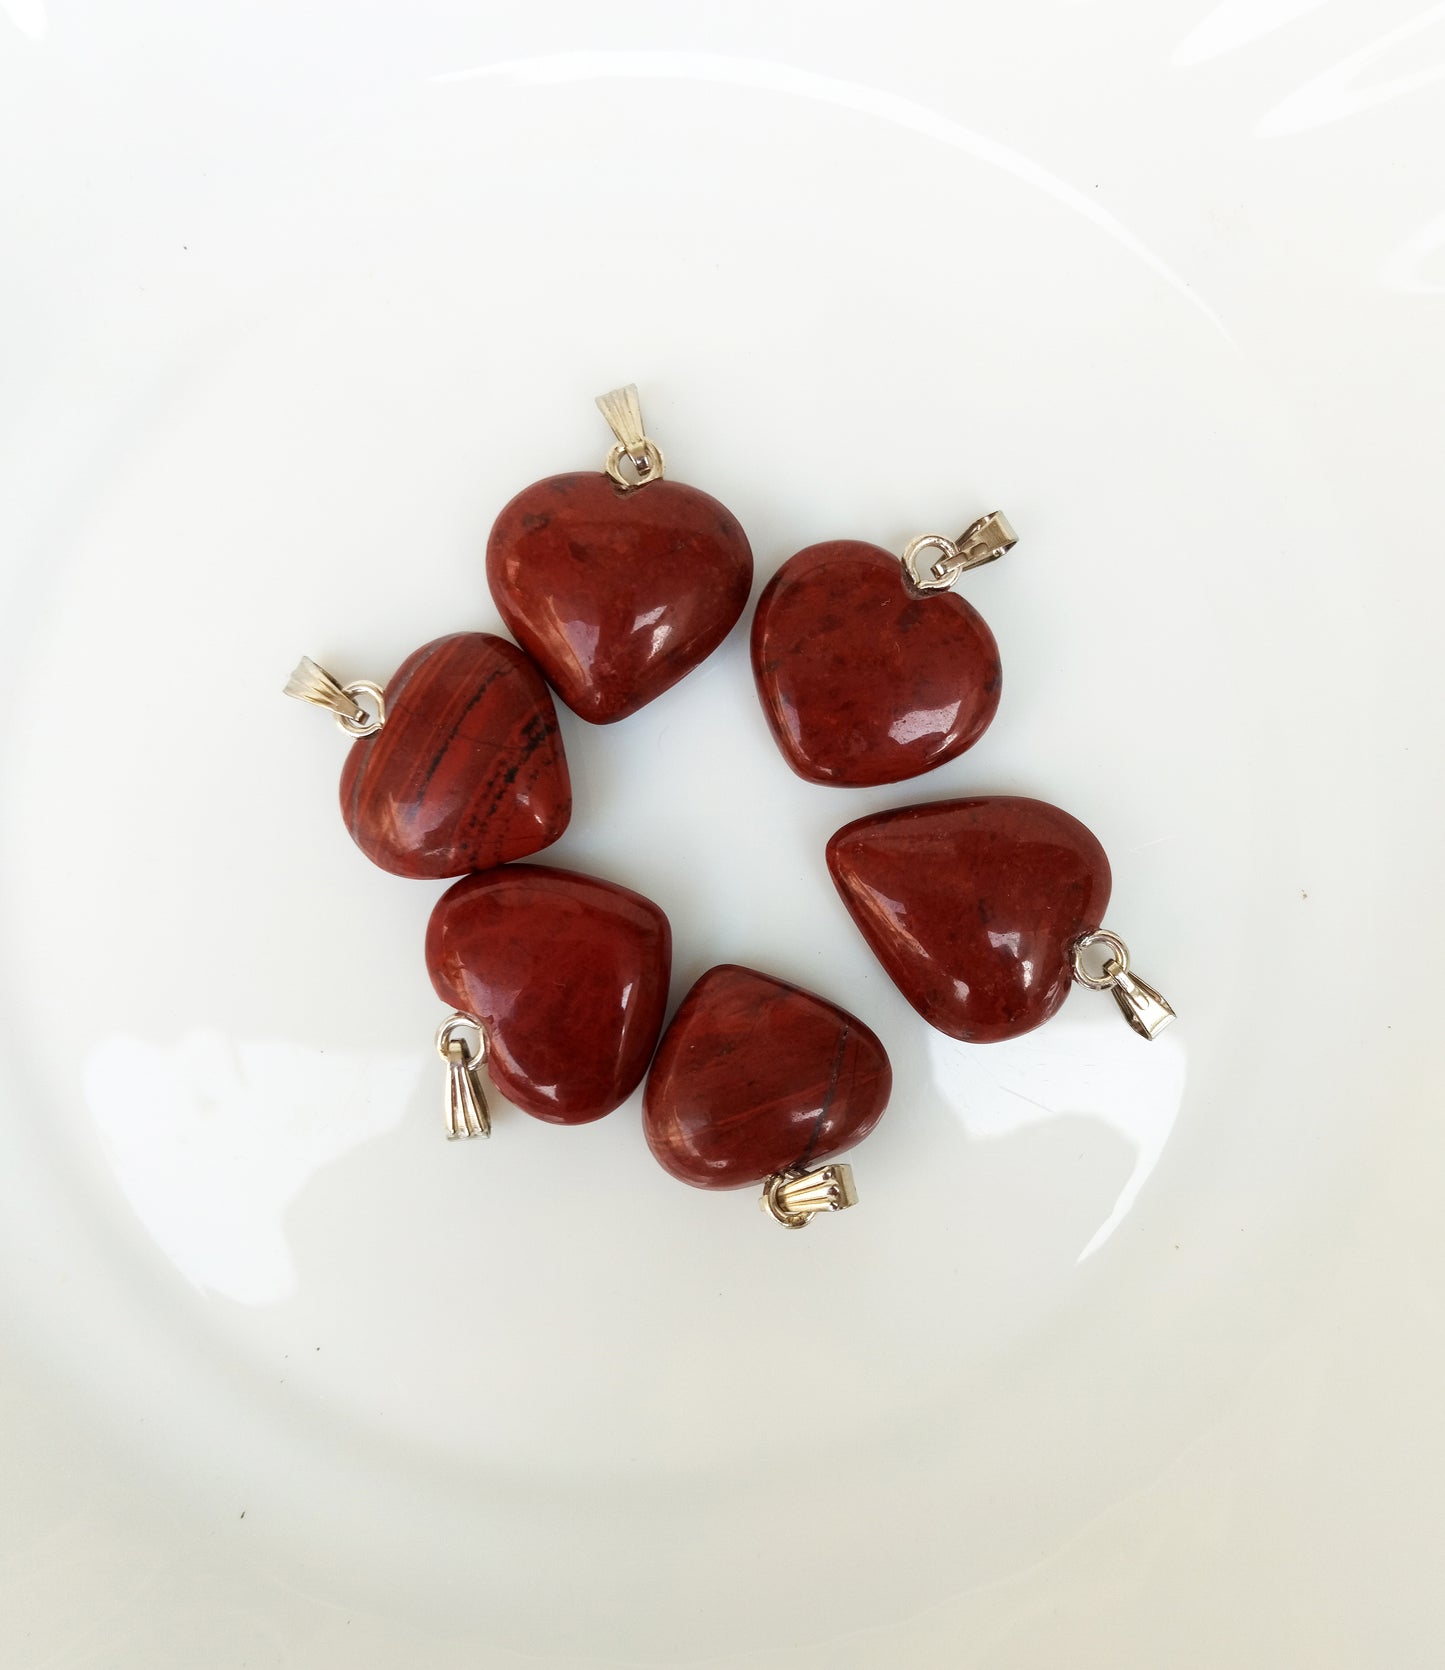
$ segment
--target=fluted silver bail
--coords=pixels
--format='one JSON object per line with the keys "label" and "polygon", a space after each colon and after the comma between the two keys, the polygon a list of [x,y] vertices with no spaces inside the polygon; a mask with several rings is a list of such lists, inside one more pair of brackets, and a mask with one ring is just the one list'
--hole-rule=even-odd
{"label": "fluted silver bail", "polygon": [[479,1070],[458,1041],[453,1043],[449,1055],[445,1106],[446,1132],[448,1139],[490,1136],[490,1119]]}
{"label": "fluted silver bail", "polygon": [[[343,686],[325,669],[309,657],[303,656],[289,677],[283,689],[284,695],[331,711],[341,728],[353,737],[371,736],[385,724],[385,698],[381,687],[373,681],[359,680]],[[371,704],[370,713],[356,698],[358,692],[366,694]]]}
{"label": "fluted silver bail", "polygon": [[596,403],[618,442],[630,452],[639,451],[645,438],[639,391],[634,383],[597,396]]}
{"label": "fluted silver bail", "polygon": [[766,1180],[759,1205],[761,1209],[784,1227],[804,1228],[819,1213],[840,1211],[855,1205],[858,1199],[850,1164],[834,1163],[809,1172],[793,1169],[775,1174]]}
{"label": "fluted silver bail", "polygon": [[[665,462],[661,449],[645,433],[637,385],[627,385],[596,397],[596,403],[616,438],[616,443],[609,453],[606,462],[606,471],[617,486],[626,493],[664,478]],[[630,464],[636,476],[629,476],[622,469],[624,460]]]}
{"label": "fluted silver bail", "polygon": [[363,711],[358,703],[329,672],[309,657],[303,656],[287,680],[282,693],[295,699],[325,708],[338,715],[357,720],[363,718]]}
{"label": "fluted silver bail", "polygon": [[[489,1137],[491,1128],[481,1070],[490,1051],[486,1032],[475,1018],[455,1011],[441,1023],[436,1034],[436,1047],[448,1069],[444,1097],[445,1130],[448,1139]],[[478,1041],[475,1049],[469,1048],[462,1033],[475,1032]]]}

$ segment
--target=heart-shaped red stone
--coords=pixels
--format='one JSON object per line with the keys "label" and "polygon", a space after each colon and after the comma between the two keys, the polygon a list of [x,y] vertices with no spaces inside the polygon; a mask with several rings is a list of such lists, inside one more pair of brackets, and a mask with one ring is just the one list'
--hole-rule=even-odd
{"label": "heart-shaped red stone", "polygon": [[778,745],[794,772],[813,782],[859,786],[889,783],[922,774],[967,750],[982,734],[996,713],[1002,685],[997,645],[987,624],[964,598],[952,592],[918,593],[910,588],[899,559],[880,547],[856,541],[835,541],[807,547],[783,563],[761,596],[752,625],[752,663],[762,705]]}
{"label": "heart-shaped red stone", "polygon": [[1110,896],[1111,871],[1102,845],[1084,825],[1061,809],[1037,800],[1010,796],[984,796],[936,802],[863,817],[841,828],[828,842],[827,861],[836,886],[863,935],[900,991],[929,1023],[953,1038],[979,1043],[1003,1040],[1030,1031],[1056,1012],[1070,989],[1073,942],[1099,927]]}
{"label": "heart-shaped red stone", "polygon": [[721,503],[699,490],[663,478],[624,492],[604,473],[575,473],[546,478],[526,488],[501,510],[488,541],[487,572],[492,595],[509,629],[540,666],[563,702],[584,719],[601,724],[627,717],[671,687],[718,647],[741,615],[752,583],[752,554],[741,524]]}
{"label": "heart-shaped red stone", "polygon": [[687,995],[663,1038],[644,1093],[644,1129],[651,1151],[668,1173],[699,1188],[724,1189],[746,1186],[793,1167],[811,1168],[860,1141],[873,1128],[887,1105],[892,1071],[881,1042],[863,1022],[819,996],[742,966],[722,965],[705,972]]}
{"label": "heart-shaped red stone", "polygon": [[386,688],[386,720],[379,733],[355,741],[343,768],[340,795],[345,824],[364,853],[386,871],[412,878],[443,878],[487,868],[535,853],[554,842],[566,829],[571,813],[571,787],[554,705],[543,680],[526,656],[507,640],[485,633],[458,633],[432,641],[408,657]]}
{"label": "heart-shaped red stone", "polygon": [[576,1125],[598,1119],[620,1105],[639,1085],[655,1050],[665,1013],[671,962],[671,934],[668,919],[655,903],[625,888],[593,877],[538,865],[518,864],[458,881],[435,905],[428,928],[425,953],[433,984],[442,1001],[481,1022],[489,1043],[488,1070],[499,1091],[522,1110],[547,1122]]}

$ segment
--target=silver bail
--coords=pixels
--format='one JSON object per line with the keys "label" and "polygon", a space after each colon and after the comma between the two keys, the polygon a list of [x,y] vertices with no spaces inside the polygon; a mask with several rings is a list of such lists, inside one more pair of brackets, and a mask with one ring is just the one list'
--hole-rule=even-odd
{"label": "silver bail", "polygon": [[[665,466],[661,449],[645,433],[637,385],[628,385],[596,397],[596,404],[616,437],[616,445],[611,449],[606,462],[606,471],[615,483],[626,492],[663,478]],[[624,459],[630,462],[636,478],[624,474],[621,467]]]}
{"label": "silver bail", "polygon": [[[1152,1040],[1177,1018],[1175,1010],[1158,990],[1130,972],[1128,948],[1117,935],[1101,929],[1077,939],[1073,948],[1072,961],[1074,978],[1089,989],[1110,991],[1128,1024],[1140,1036]],[[1083,960],[1084,953],[1095,944],[1104,946],[1111,955],[1097,974],[1089,971]]]}
{"label": "silver bail", "polygon": [[[326,670],[309,657],[303,656],[289,677],[283,689],[284,694],[298,700],[324,708],[333,713],[342,729],[354,736],[368,736],[380,730],[385,721],[384,695],[379,685],[368,680],[355,681],[344,687]],[[371,700],[373,711],[369,713],[356,699],[356,692],[365,692]]]}
{"label": "silver bail", "polygon": [[963,560],[959,572],[965,572],[999,559],[1017,544],[1018,538],[1008,518],[999,510],[979,518],[968,527],[957,542]]}
{"label": "silver bail", "polygon": [[356,720],[363,717],[363,710],[330,673],[309,657],[303,656],[289,677],[283,691],[287,696],[325,708],[338,715]]}
{"label": "silver bail", "polygon": [[631,384],[596,397],[596,405],[602,413],[618,442],[632,455],[640,454],[645,438],[638,386]]}
{"label": "silver bail", "polygon": [[789,1228],[803,1228],[819,1213],[840,1211],[855,1205],[858,1199],[850,1164],[834,1163],[810,1172],[793,1169],[775,1174],[767,1179],[760,1200],[760,1208],[777,1222]]}
{"label": "silver bail", "polygon": [[449,1050],[446,1101],[446,1132],[448,1139],[490,1136],[490,1122],[485,1096],[477,1070],[459,1042],[454,1042]]}
{"label": "silver bail", "polygon": [[[999,559],[1017,543],[1017,535],[1003,512],[995,511],[975,520],[957,540],[936,534],[925,534],[910,540],[903,550],[901,561],[909,581],[915,590],[926,593],[951,589],[962,574]],[[938,553],[926,569],[921,565],[920,558],[926,552]]]}
{"label": "silver bail", "polygon": [[[437,1049],[448,1068],[444,1100],[446,1137],[450,1139],[490,1136],[490,1121],[481,1073],[487,1054],[486,1033],[473,1018],[457,1012],[448,1017],[439,1027],[436,1038]],[[475,1030],[479,1040],[477,1050],[471,1051],[458,1031]]]}
{"label": "silver bail", "polygon": [[1142,1037],[1152,1040],[1177,1018],[1174,1009],[1156,989],[1126,971],[1122,971],[1116,975],[1110,990],[1120,1010],[1131,1027]]}

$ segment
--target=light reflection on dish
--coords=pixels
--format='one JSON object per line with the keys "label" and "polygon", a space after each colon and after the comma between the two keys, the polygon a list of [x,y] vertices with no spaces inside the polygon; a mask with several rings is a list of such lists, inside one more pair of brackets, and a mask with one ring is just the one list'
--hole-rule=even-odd
{"label": "light reflection on dish", "polygon": [[233,1040],[214,1030],[197,1030],[168,1045],[119,1034],[100,1040],[86,1060],[84,1096],[121,1192],[158,1246],[193,1285],[245,1305],[275,1305],[296,1291],[296,1276],[285,1230],[286,1212],[314,1177],[345,1154],[399,1126],[426,1063],[420,1055],[308,1049],[280,1039]]}
{"label": "light reflection on dish", "polygon": [[1445,24],[1445,4],[1436,3],[1296,89],[1262,118],[1255,129],[1257,137],[1271,138],[1297,134],[1350,117],[1445,79],[1445,38],[1439,42],[1437,60],[1414,68],[1415,48],[1400,56],[1402,68],[1397,75],[1360,86],[1361,73],[1404,43],[1435,25]]}
{"label": "light reflection on dish", "polygon": [[432,82],[440,85],[494,78],[538,85],[614,80],[703,81],[782,93],[852,110],[941,142],[994,167],[1074,211],[1105,232],[1201,312],[1224,337],[1229,335],[1220,318],[1174,269],[1093,198],[1038,163],[992,136],[969,128],[923,104],[878,87],[829,76],[773,61],[710,53],[659,49],[580,50],[508,60],[435,75]]}
{"label": "light reflection on dish", "polygon": [[1220,57],[1253,43],[1326,4],[1328,0],[1222,0],[1183,39],[1172,56],[1171,63],[1177,67],[1190,66]]}
{"label": "light reflection on dish", "polygon": [[982,1046],[962,1045],[928,1028],[927,1043],[932,1080],[970,1138],[977,1141],[1002,1141],[1032,1126],[1079,1119],[1096,1120],[1127,1145],[1133,1156],[1131,1169],[1110,1209],[1078,1253],[1076,1263],[1083,1263],[1109,1241],[1133,1208],[1162,1155],[1182,1106],[1187,1074],[1187,1042],[1182,1029],[1174,1029],[1147,1045],[1117,1023],[1117,1017],[1065,1012],[1037,1032],[1005,1043]]}
{"label": "light reflection on dish", "polygon": [[4,14],[21,34],[34,41],[40,41],[45,35],[48,25],[46,0],[0,0],[0,14]]}
{"label": "light reflection on dish", "polygon": [[[1445,294],[1445,225],[1445,212],[1423,224],[1385,259],[1380,268],[1380,280],[1385,289],[1406,294],[1429,295]],[[1435,264],[1433,277],[1426,267],[1433,259]]]}

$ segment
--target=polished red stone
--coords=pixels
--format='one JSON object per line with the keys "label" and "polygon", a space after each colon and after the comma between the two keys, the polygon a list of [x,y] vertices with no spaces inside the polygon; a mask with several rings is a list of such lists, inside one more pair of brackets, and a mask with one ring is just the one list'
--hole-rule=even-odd
{"label": "polished red stone", "polygon": [[512,643],[485,633],[461,633],[433,640],[408,657],[386,688],[386,721],[380,732],[354,742],[341,775],[341,804],[347,827],[363,852],[386,871],[413,878],[442,878],[490,867],[537,852],[555,841],[567,827],[571,810],[570,782],[552,698],[536,669]]}
{"label": "polished red stone", "polygon": [[985,796],[937,802],[864,817],[841,828],[828,842],[827,861],[837,888],[868,943],[901,992],[928,1022],[952,1037],[980,1044],[1026,1033],[1052,1016],[1062,1003],[1071,983],[1071,950],[1075,939],[1098,928],[1109,900],[1112,874],[1102,846],[1085,826],[1066,812],[1039,800],[1008,796]]}
{"label": "polished red stone", "polygon": [[721,965],[706,972],[688,993],[663,1039],[644,1094],[644,1130],[653,1155],[670,1174],[699,1188],[724,1189],[750,1185],[793,1166],[812,1168],[863,1139],[887,1107],[892,1069],[880,1041],[864,1023],[822,998],[777,979],[734,965]]}
{"label": "polished red stone", "polygon": [[783,563],[762,594],[752,623],[752,666],[765,714],[784,757],[799,775],[813,782],[858,786],[897,782],[926,772],[970,748],[992,721],[1000,699],[1001,669],[995,638],[977,611],[955,591],[920,595],[909,587],[899,559],[880,547],[846,539],[810,546]]}
{"label": "polished red stone", "polygon": [[622,1103],[640,1083],[656,1046],[665,1013],[671,965],[671,928],[661,908],[639,894],[603,880],[545,866],[518,864],[462,879],[445,893],[432,911],[425,952],[434,987],[444,1003],[482,1022],[490,1044],[488,1070],[499,1091],[519,1108],[549,1123],[578,1124],[598,1119]]}
{"label": "polished red stone", "polygon": [[741,615],[751,587],[753,556],[737,518],[716,500],[699,490],[665,479],[623,493],[605,473],[575,473],[539,480],[516,496],[499,514],[488,543],[487,572],[492,595],[509,629],[540,666],[563,701],[583,719],[604,724],[626,717],[670,688],[718,647]]}

